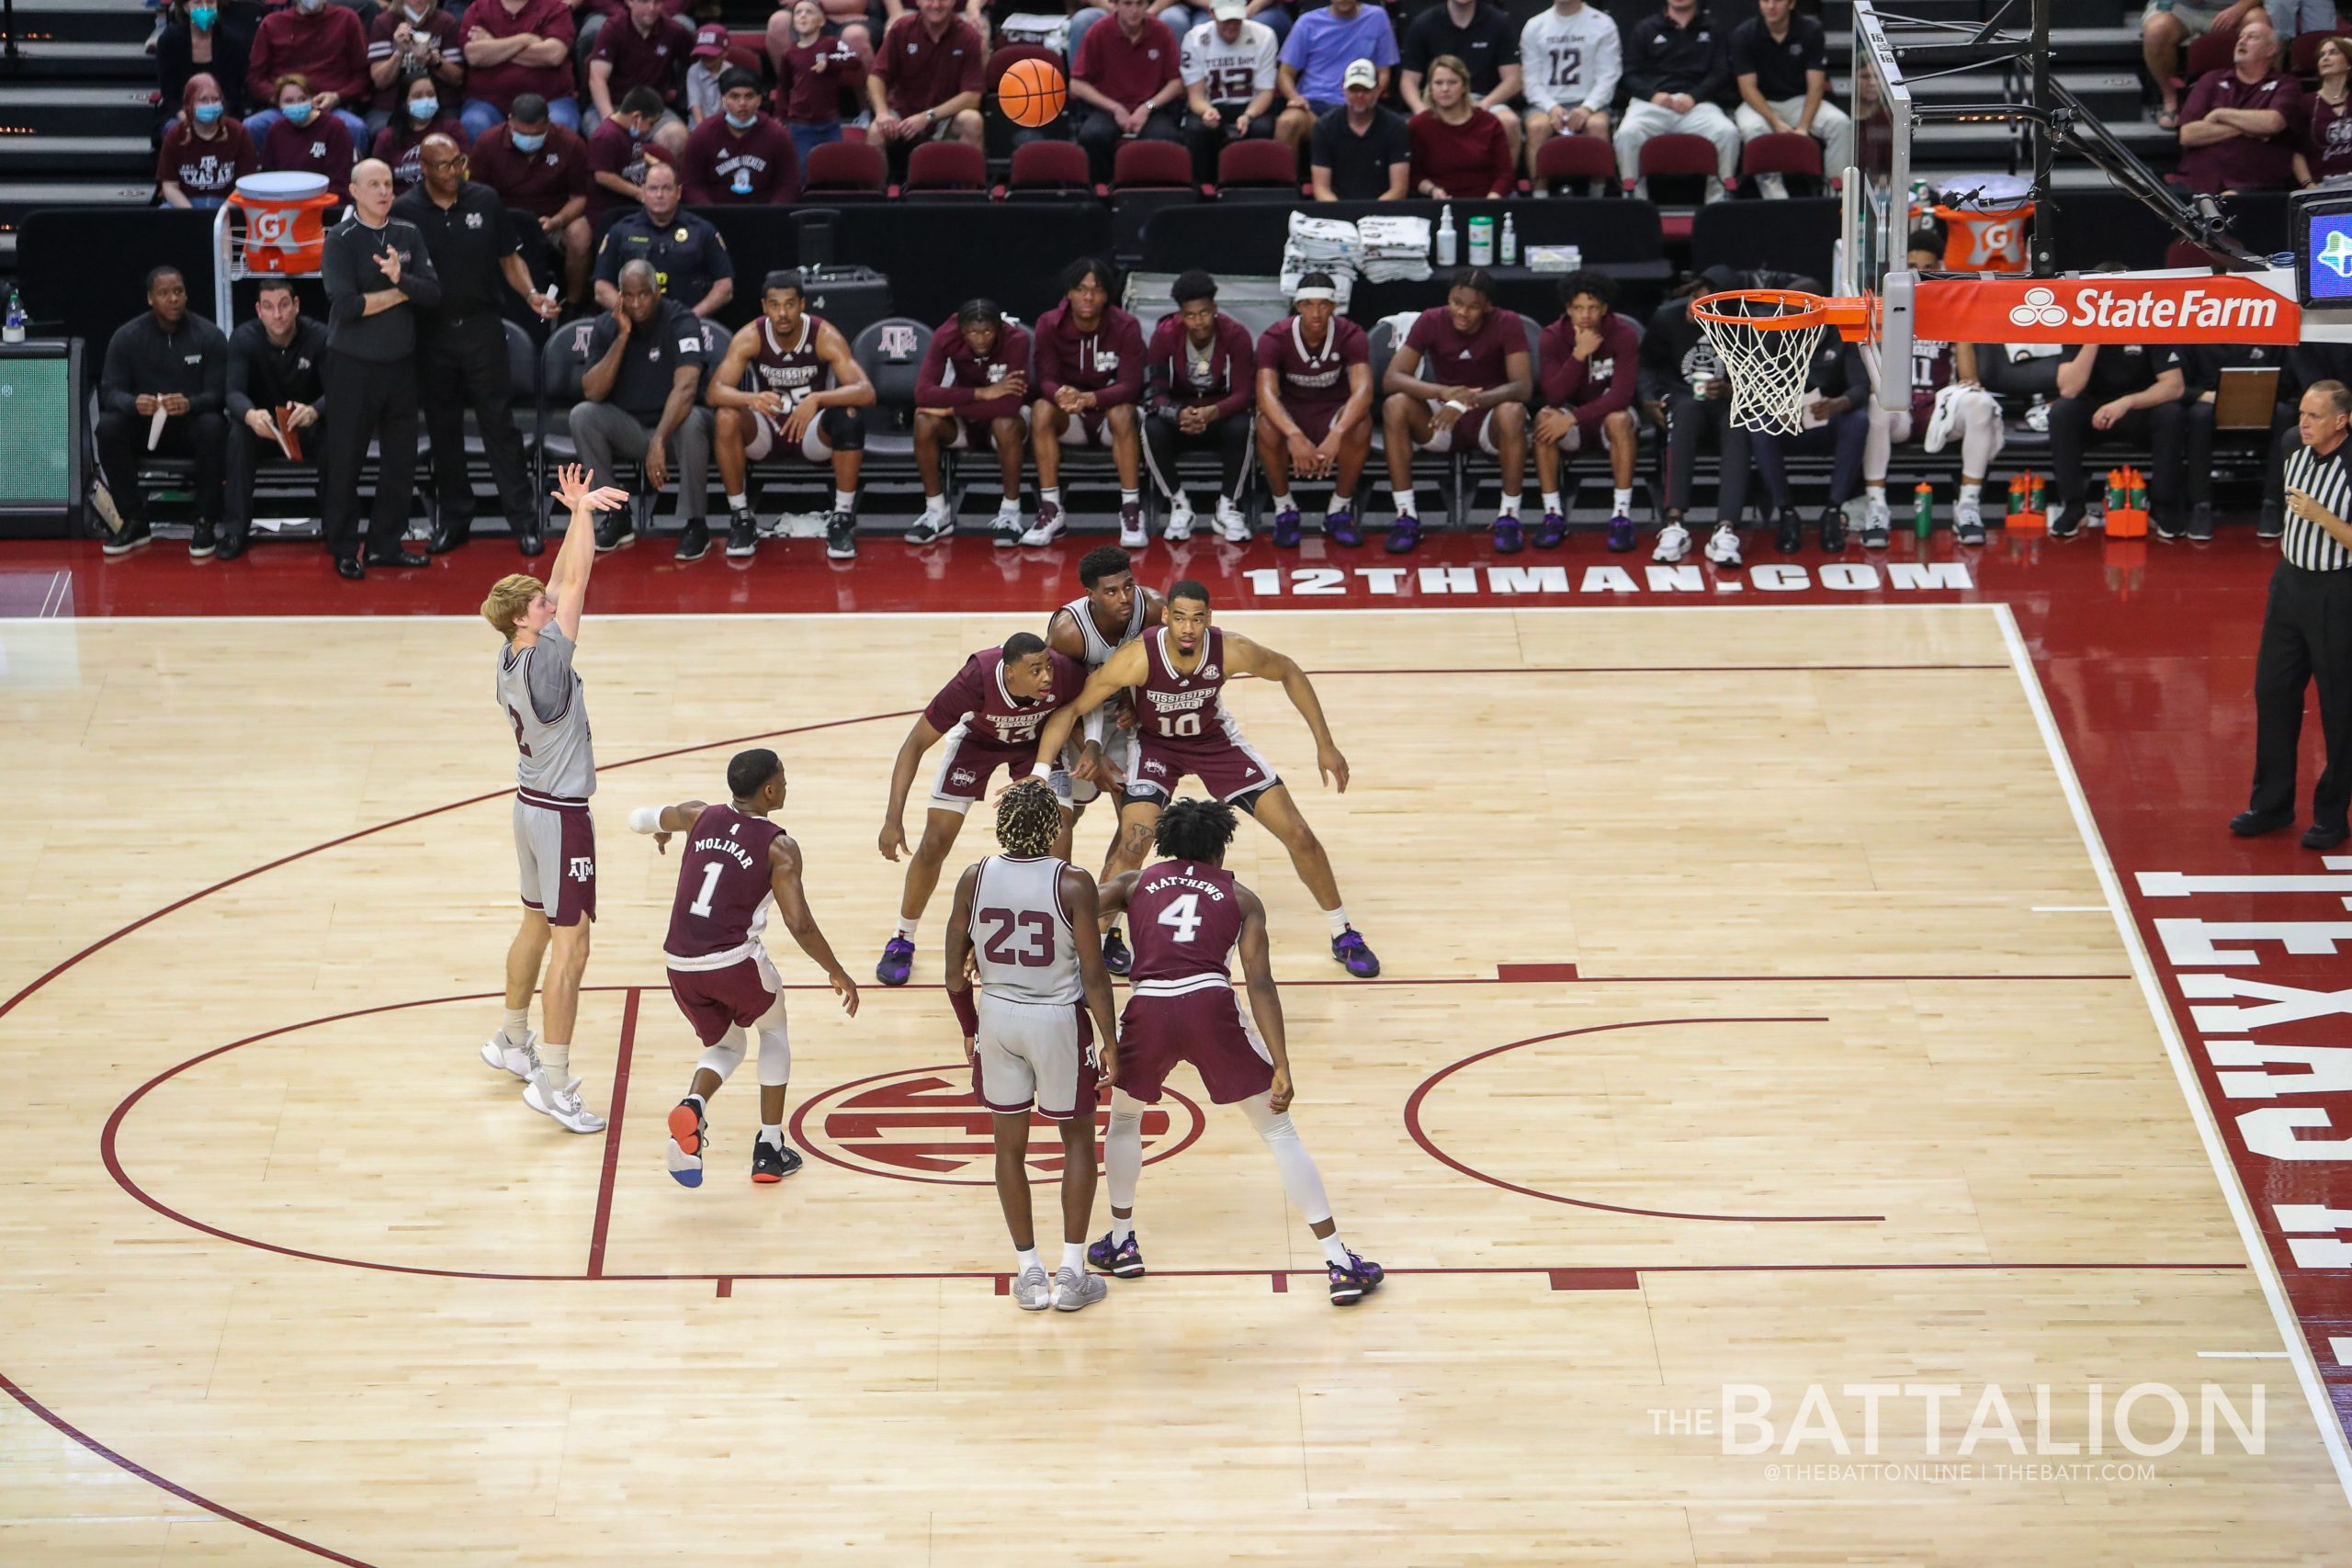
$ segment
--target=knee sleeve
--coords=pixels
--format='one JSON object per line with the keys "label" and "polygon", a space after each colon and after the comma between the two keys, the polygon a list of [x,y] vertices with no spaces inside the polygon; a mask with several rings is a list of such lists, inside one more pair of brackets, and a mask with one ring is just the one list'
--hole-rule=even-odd
{"label": "knee sleeve", "polygon": [[787,1032],[781,1018],[771,1021],[763,1020],[759,1028],[759,1081],[763,1087],[773,1088],[785,1086],[789,1081],[791,1056]]}
{"label": "knee sleeve", "polygon": [[713,1072],[724,1085],[745,1057],[745,1035],[741,1026],[735,1026],[718,1043],[707,1048],[699,1063],[701,1069]]}
{"label": "knee sleeve", "polygon": [[862,409],[829,407],[820,414],[820,423],[827,444],[835,451],[861,451],[865,447],[866,433]]}

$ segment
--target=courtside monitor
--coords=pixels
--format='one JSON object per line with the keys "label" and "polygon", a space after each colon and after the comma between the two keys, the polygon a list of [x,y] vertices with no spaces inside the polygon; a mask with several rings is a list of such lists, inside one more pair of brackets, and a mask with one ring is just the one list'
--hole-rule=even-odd
{"label": "courtside monitor", "polygon": [[2296,253],[2299,301],[2304,308],[2352,310],[2352,181],[2335,181],[2298,194],[2293,200],[2293,232]]}

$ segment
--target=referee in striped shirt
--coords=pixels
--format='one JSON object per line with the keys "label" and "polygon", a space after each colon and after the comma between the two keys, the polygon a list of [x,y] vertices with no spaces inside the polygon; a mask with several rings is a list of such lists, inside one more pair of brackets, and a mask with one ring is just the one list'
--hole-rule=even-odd
{"label": "referee in striped shirt", "polygon": [[2300,446],[2288,456],[2284,471],[2286,510],[2281,559],[2271,581],[2254,680],[2257,723],[2254,780],[2249,807],[2230,823],[2233,832],[2248,838],[2292,826],[2300,735],[2307,684],[2316,679],[2326,761],[2312,793],[2312,824],[2301,839],[2305,849],[2332,850],[2346,840],[2347,803],[2352,803],[2352,449],[2347,449],[2347,425],[2352,425],[2352,391],[2340,380],[2321,380],[2305,389],[2299,407]]}

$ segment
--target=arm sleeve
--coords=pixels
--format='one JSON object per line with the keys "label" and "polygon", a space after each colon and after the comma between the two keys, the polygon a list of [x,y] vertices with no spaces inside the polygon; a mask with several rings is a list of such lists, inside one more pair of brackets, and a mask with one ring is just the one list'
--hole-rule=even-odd
{"label": "arm sleeve", "polygon": [[101,405],[107,411],[132,417],[137,415],[136,369],[129,343],[130,327],[126,325],[110,337],[106,350],[101,378]]}
{"label": "arm sleeve", "polygon": [[1236,322],[1228,322],[1225,337],[1229,355],[1229,389],[1216,404],[1216,417],[1220,420],[1234,418],[1254,404],[1256,379],[1255,343],[1248,330]]}
{"label": "arm sleeve", "polygon": [[252,363],[248,337],[240,332],[230,338],[226,388],[226,412],[232,419],[241,422],[255,406],[250,395],[252,384]]}

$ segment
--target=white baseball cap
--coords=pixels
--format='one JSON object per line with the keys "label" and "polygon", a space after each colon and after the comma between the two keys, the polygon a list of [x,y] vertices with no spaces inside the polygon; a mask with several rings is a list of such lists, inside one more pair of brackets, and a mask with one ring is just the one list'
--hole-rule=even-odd
{"label": "white baseball cap", "polygon": [[1343,88],[1363,87],[1375,88],[1379,83],[1376,65],[1370,59],[1357,59],[1346,67],[1343,76]]}
{"label": "white baseball cap", "polygon": [[1213,18],[1219,21],[1245,19],[1248,14],[1248,0],[1216,0],[1211,8]]}

